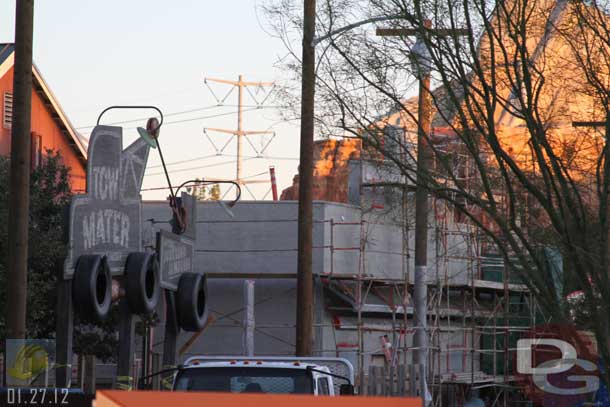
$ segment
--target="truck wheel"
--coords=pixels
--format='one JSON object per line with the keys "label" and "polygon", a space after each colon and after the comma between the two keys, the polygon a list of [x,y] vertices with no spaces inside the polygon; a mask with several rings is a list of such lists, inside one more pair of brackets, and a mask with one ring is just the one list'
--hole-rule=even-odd
{"label": "truck wheel", "polygon": [[180,276],[177,294],[177,306],[179,325],[186,331],[196,332],[202,329],[207,319],[207,281],[205,276],[197,273],[185,273]]}
{"label": "truck wheel", "polygon": [[91,320],[102,320],[106,318],[110,312],[111,302],[111,290],[112,280],[110,271],[105,256],[97,255],[84,255],[79,257],[75,269],[73,280],[73,301],[76,309],[83,318]]}
{"label": "truck wheel", "polygon": [[135,253],[130,253],[127,258],[125,268],[125,292],[127,301],[131,311],[135,314],[150,314],[155,308],[157,304],[160,292],[159,269],[158,262],[155,254],[144,252],[139,252]]}

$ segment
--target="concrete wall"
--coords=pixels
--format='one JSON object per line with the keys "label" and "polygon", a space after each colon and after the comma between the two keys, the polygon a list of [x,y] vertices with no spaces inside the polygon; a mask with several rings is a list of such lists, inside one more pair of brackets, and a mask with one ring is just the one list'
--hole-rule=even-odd
{"label": "concrete wall", "polygon": [[[230,217],[217,202],[206,201],[198,203],[198,215],[196,253],[196,271],[219,277],[296,277],[297,261],[298,202],[294,201],[243,201],[232,209],[234,217]],[[362,214],[360,208],[352,205],[315,201],[314,206],[313,244],[313,270],[315,274],[331,274],[337,276],[356,276],[359,271],[361,237],[365,238],[363,275],[383,279],[404,280],[406,274],[412,282],[414,266],[414,227],[409,224],[407,233],[396,221],[397,215],[391,210],[372,211]],[[475,264],[466,260],[467,255],[472,255],[468,241],[468,230],[465,225],[452,224],[447,228],[454,232],[438,235],[436,217],[431,212],[428,245],[429,282],[444,277],[447,268],[449,280],[454,283],[468,283]],[[159,228],[169,229],[170,210],[165,202],[144,202],[142,211],[145,245],[154,245],[154,235]],[[361,229],[360,223],[363,218],[365,222]]]}
{"label": "concrete wall", "polygon": [[[217,202],[198,202],[198,214],[196,256],[196,271],[215,276],[277,276],[281,277],[296,276],[297,258],[298,205],[296,201],[252,201],[241,202],[232,209],[234,217],[230,217]],[[359,221],[359,209],[353,206],[342,204],[322,202],[314,202],[313,247],[313,269],[316,274],[328,272],[330,249],[324,246],[329,243],[329,223],[324,221],[332,218]],[[145,246],[153,244],[155,231],[160,228],[169,229],[170,210],[165,202],[144,202],[142,213],[145,241]],[[341,267],[343,273],[347,273],[354,265],[350,263]],[[147,220],[154,219],[154,223]]]}

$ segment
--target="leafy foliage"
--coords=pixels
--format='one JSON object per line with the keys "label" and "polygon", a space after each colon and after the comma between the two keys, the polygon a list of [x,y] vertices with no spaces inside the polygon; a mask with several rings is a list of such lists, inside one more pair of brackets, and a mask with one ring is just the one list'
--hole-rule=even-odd
{"label": "leafy foliage", "polygon": [[[64,165],[60,153],[48,150],[40,166],[33,171],[31,176],[28,275],[27,318],[26,325],[28,338],[51,338],[55,336],[56,312],[56,284],[58,276],[62,276],[63,264],[66,254],[66,243],[64,221],[71,198],[69,178],[69,168]],[[112,358],[116,349],[117,340],[115,330],[117,318],[114,311],[114,317],[97,326],[75,322],[75,337],[74,348],[77,353],[94,354],[104,360]],[[8,157],[0,157],[0,259],[0,298],[0,338],[5,336],[6,291],[8,247],[6,243],[8,234],[7,226],[9,187],[9,173],[10,163]]]}
{"label": "leafy foliage", "polygon": [[[70,199],[69,169],[62,164],[60,154],[48,151],[43,164],[33,171],[31,181],[28,274],[27,321],[27,337],[38,338],[53,337],[55,328],[54,310],[55,306],[55,283],[58,275],[61,271],[66,249],[63,234],[63,212]],[[7,226],[8,222],[9,170],[10,164],[8,158],[0,156],[0,241],[7,242],[8,231]],[[8,256],[8,244],[0,244],[0,256],[3,260],[0,266],[0,308],[4,311],[0,316],[0,336],[5,334],[6,286],[6,260]]]}
{"label": "leafy foliage", "polygon": [[198,201],[213,200],[221,200],[221,194],[220,185],[216,183],[208,183],[196,177],[195,181],[201,181],[200,183],[198,182],[186,188],[187,192],[193,195]]}

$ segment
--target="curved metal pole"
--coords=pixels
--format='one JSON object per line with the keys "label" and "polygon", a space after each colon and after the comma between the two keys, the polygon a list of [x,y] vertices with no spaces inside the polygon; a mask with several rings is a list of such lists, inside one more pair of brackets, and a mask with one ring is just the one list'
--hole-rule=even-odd
{"label": "curved metal pole", "polygon": [[207,181],[204,179],[199,180],[188,180],[179,185],[175,192],[177,196],[181,188],[190,183],[201,185],[200,184],[208,185],[217,184],[230,184],[234,185],[237,189],[237,195],[235,199],[228,205],[233,206],[238,202],[241,197],[242,192],[241,187],[238,182],[232,181],[223,180],[215,181]]}
{"label": "curved metal pole", "polygon": [[[157,131],[161,128],[164,118],[162,112],[158,107],[150,105],[115,105],[106,108],[102,111],[98,117],[97,121],[97,125],[100,125],[100,121],[103,115],[107,112],[114,109],[153,109],[158,113],[160,117],[160,121],[158,126]],[[174,200],[176,195],[174,193],[171,181],[166,166],[160,145],[157,137],[152,137],[155,141],[156,146],[158,150],[162,165],[168,185],[170,191],[171,199]]]}
{"label": "curved metal pole", "polygon": [[161,119],[158,128],[162,127],[163,121],[163,115],[161,111],[158,107],[149,105],[114,105],[116,106],[112,106],[108,107],[102,111],[98,117],[96,125],[100,124],[101,117],[108,111],[114,109],[152,109],[156,110],[159,114]]}

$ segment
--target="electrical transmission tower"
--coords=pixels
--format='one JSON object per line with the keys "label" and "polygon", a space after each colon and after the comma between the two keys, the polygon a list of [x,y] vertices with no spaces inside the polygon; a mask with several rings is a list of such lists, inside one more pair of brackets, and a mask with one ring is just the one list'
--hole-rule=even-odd
{"label": "electrical transmission tower", "polygon": [[[258,157],[262,157],[262,155],[276,134],[270,131],[260,131],[244,130],[242,126],[244,107],[243,98],[245,89],[250,95],[257,105],[252,109],[257,109],[262,108],[271,91],[267,92],[263,100],[259,103],[254,95],[249,88],[259,88],[275,86],[273,82],[247,82],[243,80],[243,76],[239,75],[238,81],[210,78],[205,78],[204,82],[219,104],[221,106],[236,87],[238,90],[238,109],[237,130],[213,128],[204,128],[204,133],[208,139],[216,149],[220,155],[230,142],[230,139],[220,150],[206,132],[211,131],[232,135],[237,138],[236,169],[236,176],[234,181],[240,185],[245,187],[250,193],[254,197],[251,191],[247,188],[247,184],[254,183],[259,183],[262,181],[250,180],[245,180],[242,174],[243,166],[243,140],[245,138],[256,153]],[[219,99],[207,82],[214,82],[233,86],[223,98]],[[247,136],[254,135],[263,135],[270,134],[274,136],[264,145],[260,151],[256,147]]]}

